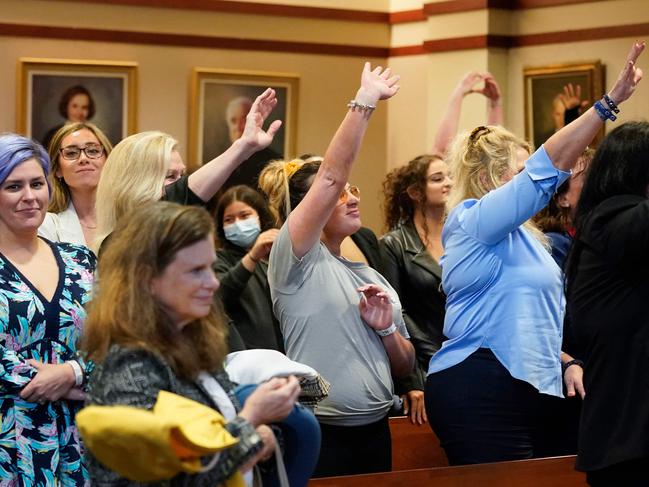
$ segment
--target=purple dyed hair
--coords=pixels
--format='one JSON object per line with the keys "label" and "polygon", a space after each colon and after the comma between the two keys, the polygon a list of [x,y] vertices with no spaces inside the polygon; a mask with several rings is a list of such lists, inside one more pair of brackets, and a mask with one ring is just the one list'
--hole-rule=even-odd
{"label": "purple dyed hair", "polygon": [[51,188],[48,176],[50,169],[50,160],[48,155],[44,148],[38,143],[28,138],[12,133],[0,134],[0,184],[2,184],[17,166],[31,159],[36,159],[41,166],[46,177],[49,193],[51,197]]}

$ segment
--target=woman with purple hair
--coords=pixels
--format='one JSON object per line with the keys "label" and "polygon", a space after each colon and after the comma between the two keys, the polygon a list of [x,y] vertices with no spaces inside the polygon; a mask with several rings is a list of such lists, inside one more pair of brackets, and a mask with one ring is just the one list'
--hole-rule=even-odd
{"label": "woman with purple hair", "polygon": [[38,229],[44,219],[51,195],[48,179],[50,161],[43,147],[29,139],[15,134],[0,135],[0,419],[0,476],[2,483],[46,486],[55,485],[88,485],[88,476],[82,461],[80,439],[73,419],[83,397],[81,389],[86,377],[86,366],[78,356],[76,346],[85,316],[83,305],[89,300],[95,264],[94,255],[84,247],[63,243],[54,243],[38,237]]}

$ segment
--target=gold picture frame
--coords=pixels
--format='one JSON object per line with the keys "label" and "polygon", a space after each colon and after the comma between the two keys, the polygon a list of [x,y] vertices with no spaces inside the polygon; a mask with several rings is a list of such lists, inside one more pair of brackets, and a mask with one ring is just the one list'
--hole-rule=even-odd
{"label": "gold picture frame", "polygon": [[[225,151],[238,134],[236,117],[247,114],[246,106],[268,87],[275,89],[278,101],[277,105],[266,121],[264,129],[274,120],[282,120],[282,126],[267,151],[271,158],[293,158],[296,154],[297,124],[300,75],[292,73],[284,73],[203,68],[198,67],[193,69],[190,82],[190,92],[188,165],[190,169],[194,169]],[[237,104],[241,101],[243,107],[239,110]],[[226,119],[231,111],[230,120]]]}
{"label": "gold picture frame", "polygon": [[[558,95],[563,91],[564,86],[572,84],[575,91],[577,86],[581,87],[582,111],[590,106],[604,94],[605,84],[605,75],[604,68],[600,61],[588,61],[579,63],[559,64],[537,67],[524,67],[525,119],[525,131],[527,139],[536,147],[540,146],[547,138],[565,123],[565,104]],[[596,146],[604,136],[604,127],[600,131],[595,138],[592,145]]]}
{"label": "gold picture frame", "polygon": [[67,119],[63,113],[69,114],[70,108],[64,109],[66,98],[71,100],[70,93],[89,92],[92,117],[87,120],[94,123],[104,131],[114,145],[126,136],[137,132],[137,63],[133,62],[65,59],[21,58],[18,60],[17,81],[18,91],[16,113],[16,127],[18,132],[44,143]]}

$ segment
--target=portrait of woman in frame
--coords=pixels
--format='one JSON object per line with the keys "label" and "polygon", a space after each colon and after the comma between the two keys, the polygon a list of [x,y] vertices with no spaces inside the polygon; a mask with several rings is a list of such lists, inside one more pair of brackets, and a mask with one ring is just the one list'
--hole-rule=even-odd
{"label": "portrait of woman in frame", "polygon": [[21,58],[18,66],[17,131],[37,140],[47,147],[53,134],[67,122],[92,122],[103,130],[114,145],[126,136],[136,131],[136,115],[137,63],[125,62]]}

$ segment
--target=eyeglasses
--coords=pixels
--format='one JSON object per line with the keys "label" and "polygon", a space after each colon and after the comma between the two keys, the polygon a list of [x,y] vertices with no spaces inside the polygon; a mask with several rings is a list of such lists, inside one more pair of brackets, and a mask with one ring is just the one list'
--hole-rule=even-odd
{"label": "eyeglasses", "polygon": [[99,145],[88,145],[85,147],[70,146],[59,149],[63,158],[67,160],[77,160],[80,156],[82,151],[86,156],[86,157],[92,159],[96,159],[100,157],[104,154],[104,150],[103,146]]}
{"label": "eyeglasses", "polygon": [[350,194],[355,197],[355,198],[360,199],[360,189],[356,186],[346,186],[340,194],[339,199],[339,204],[343,204],[347,203],[349,195]]}

